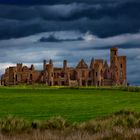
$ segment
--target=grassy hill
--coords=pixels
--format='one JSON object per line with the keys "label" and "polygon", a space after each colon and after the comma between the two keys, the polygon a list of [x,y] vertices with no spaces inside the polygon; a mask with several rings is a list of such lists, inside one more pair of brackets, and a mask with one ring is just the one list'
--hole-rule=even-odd
{"label": "grassy hill", "polygon": [[79,88],[75,89],[65,88],[50,88],[44,87],[40,88],[36,87],[28,87],[24,86],[26,87],[1,87],[0,90],[0,118],[10,115],[11,115],[29,120],[43,120],[49,118],[53,116],[61,116],[73,122],[75,121],[79,122],[88,120],[112,114],[113,113],[119,111],[123,109],[127,110],[131,110],[135,111],[140,112],[140,92],[131,92],[125,91],[118,89],[107,89],[85,88]]}

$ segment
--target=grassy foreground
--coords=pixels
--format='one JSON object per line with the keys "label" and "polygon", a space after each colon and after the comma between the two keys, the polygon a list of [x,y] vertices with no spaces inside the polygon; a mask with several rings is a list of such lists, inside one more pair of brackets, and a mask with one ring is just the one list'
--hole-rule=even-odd
{"label": "grassy foreground", "polygon": [[60,117],[52,118],[46,121],[37,121],[29,122],[25,120],[21,119],[13,118],[11,117],[0,120],[0,139],[5,140],[58,140],[139,140],[140,138],[140,114],[135,112],[127,111],[120,111],[108,116],[98,119],[80,123],[71,123],[68,121]]}
{"label": "grassy foreground", "polygon": [[140,92],[131,92],[125,91],[118,89],[107,89],[85,88],[76,89],[64,88],[48,88],[44,87],[40,88],[36,87],[28,87],[24,86],[26,87],[1,87],[0,90],[0,118],[2,118],[6,116],[11,115],[28,120],[44,120],[53,116],[61,116],[71,121],[72,122],[81,122],[95,118],[112,114],[113,113],[119,111],[123,109],[127,110],[131,110],[135,111],[140,112]]}

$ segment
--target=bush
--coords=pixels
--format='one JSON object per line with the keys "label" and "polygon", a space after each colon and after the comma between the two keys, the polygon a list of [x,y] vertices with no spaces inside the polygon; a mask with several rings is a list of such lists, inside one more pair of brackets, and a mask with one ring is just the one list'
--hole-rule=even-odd
{"label": "bush", "polygon": [[70,126],[71,125],[68,121],[63,118],[59,116],[60,117],[53,117],[46,121],[47,122],[42,122],[41,127],[40,125],[41,129],[64,129]]}
{"label": "bush", "polygon": [[12,132],[22,132],[29,129],[30,127],[30,123],[29,122],[22,119],[15,118],[15,117],[10,116],[6,118],[1,120],[0,123],[0,128],[1,132],[9,132],[7,133]]}
{"label": "bush", "polygon": [[82,130],[85,130],[92,133],[96,133],[101,131],[103,126],[99,123],[95,121],[91,121],[87,122],[80,124],[79,128]]}

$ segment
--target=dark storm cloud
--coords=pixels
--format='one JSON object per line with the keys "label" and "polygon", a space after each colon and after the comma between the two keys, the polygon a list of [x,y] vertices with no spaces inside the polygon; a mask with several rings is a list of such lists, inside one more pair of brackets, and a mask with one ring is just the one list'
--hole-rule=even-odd
{"label": "dark storm cloud", "polygon": [[117,4],[119,5],[113,4],[93,4],[91,5],[79,3],[73,3],[66,5],[67,4],[56,5],[48,6],[50,5],[40,6],[7,6],[9,5],[4,6],[0,6],[0,17],[3,18],[23,20],[39,17],[43,19],[52,20],[71,20],[78,19],[82,17],[85,17],[93,19],[99,19],[102,17],[108,16],[109,17],[114,17],[116,18],[123,15],[133,18],[135,17],[139,17],[139,14],[136,14],[139,12],[140,2],[127,2],[129,3]]}
{"label": "dark storm cloud", "polygon": [[[124,17],[124,18],[113,19],[107,18],[106,17],[99,20],[91,20],[86,18],[82,18],[78,20],[68,21],[63,22],[63,21],[52,21],[43,20],[39,18],[31,20],[25,21],[14,20],[0,19],[0,39],[3,39],[21,37],[31,35],[36,33],[53,31],[74,30],[78,30],[85,33],[85,32],[90,31],[94,34],[99,36],[102,37],[110,36],[120,34],[126,33],[128,32],[133,33],[138,32],[140,24],[139,18],[138,20],[129,20],[129,19]],[[125,23],[128,22],[128,24]],[[115,25],[115,29],[114,27]]]}
{"label": "dark storm cloud", "polygon": [[125,16],[131,18],[136,18],[140,17],[140,15],[138,14],[137,14],[140,10],[140,2],[136,2],[135,1],[131,2],[116,4],[101,4],[103,3],[96,4],[92,3],[91,5],[83,3],[76,3],[64,4],[54,5],[30,6],[18,6],[1,5],[0,8],[0,17],[3,18],[19,20],[25,20],[34,18],[39,17],[43,19],[50,20],[73,20],[78,19],[84,17],[86,17],[90,19],[99,19],[103,17],[111,17],[116,18],[121,16]]}
{"label": "dark storm cloud", "polygon": [[85,40],[81,37],[73,38],[69,39],[65,38],[65,39],[58,38],[53,34],[52,34],[47,37],[42,37],[37,41],[40,42],[64,42],[69,41],[67,42],[72,41],[80,41]]}
{"label": "dark storm cloud", "polygon": [[[87,1],[83,0],[0,0],[0,3],[7,4],[18,4],[22,5],[20,4],[25,5],[37,5],[48,4],[46,5],[51,4],[60,4],[64,3],[66,4],[74,2],[81,3],[85,3],[92,4],[93,2],[93,0],[85,0]],[[124,1],[120,0],[94,0],[94,3],[117,3],[129,1],[138,1],[136,0],[122,0]]]}
{"label": "dark storm cloud", "polygon": [[0,39],[4,39],[11,38],[21,37],[43,32],[49,31],[70,30],[78,30],[84,32],[90,31],[95,34],[101,37],[113,36],[114,35],[126,33],[135,33],[139,31],[140,27],[140,14],[140,2],[136,1],[132,1],[126,0],[122,2],[120,1],[110,1],[106,0],[106,4],[100,1],[93,2],[90,5],[86,0],[86,3],[77,3],[81,1],[76,1],[73,3],[65,4],[65,2],[61,1],[61,4],[49,5],[26,5],[22,6],[16,5],[0,5]]}

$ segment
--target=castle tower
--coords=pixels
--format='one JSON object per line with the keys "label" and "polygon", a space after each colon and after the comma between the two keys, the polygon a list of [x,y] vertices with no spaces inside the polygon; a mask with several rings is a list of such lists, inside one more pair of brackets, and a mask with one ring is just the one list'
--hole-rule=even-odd
{"label": "castle tower", "polygon": [[110,66],[111,72],[111,76],[113,83],[113,85],[125,85],[127,84],[126,71],[126,56],[118,56],[118,49],[116,48],[112,48],[110,51],[111,55],[110,53],[110,58],[111,68]]}
{"label": "castle tower", "polygon": [[119,69],[118,64],[118,57],[117,59],[118,55],[118,48],[111,48],[110,51],[110,60],[111,68],[110,66],[111,70],[111,77],[113,85],[118,85],[119,81],[119,77],[118,73]]}
{"label": "castle tower", "polygon": [[126,86],[127,84],[127,77],[126,74],[127,76],[126,71],[127,71],[126,68],[127,70],[126,65],[126,56],[120,56],[118,57],[119,69],[119,81],[120,83],[118,84]]}
{"label": "castle tower", "polygon": [[113,63],[116,63],[117,59],[116,61],[118,54],[118,48],[111,48],[110,51],[110,62],[111,66],[115,64]]}

